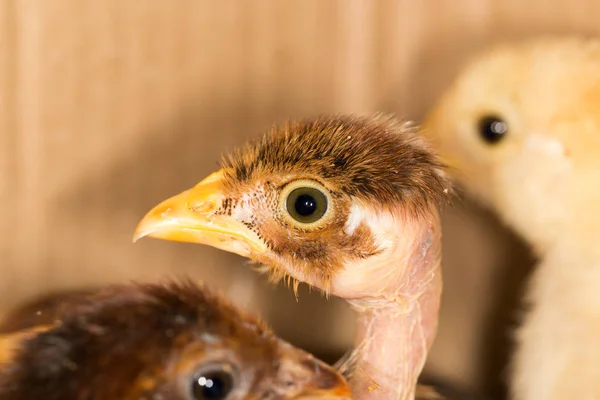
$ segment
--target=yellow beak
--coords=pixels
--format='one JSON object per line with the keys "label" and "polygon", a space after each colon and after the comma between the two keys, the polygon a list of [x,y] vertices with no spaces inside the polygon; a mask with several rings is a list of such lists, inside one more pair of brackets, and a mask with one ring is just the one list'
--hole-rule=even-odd
{"label": "yellow beak", "polygon": [[340,400],[344,399],[349,400],[353,398],[350,387],[346,379],[333,367],[307,353],[302,350],[291,347],[287,344],[282,344],[287,350],[282,355],[280,359],[280,366],[279,375],[275,378],[278,383],[280,380],[288,380],[295,383],[281,393],[283,399],[306,400]]}
{"label": "yellow beak", "polygon": [[353,398],[351,390],[348,384],[340,374],[330,369],[323,369],[318,372],[314,380],[304,387],[302,392],[296,396],[290,397],[297,400],[349,400]]}
{"label": "yellow beak", "polygon": [[194,243],[207,245],[243,256],[248,258],[252,254],[267,252],[266,244],[251,230],[231,216],[223,213],[216,213],[221,207],[226,197],[223,181],[224,170],[219,170],[204,179],[194,187],[170,198],[162,202],[147,213],[137,226],[133,238],[134,242],[146,236],[158,239],[173,241]]}

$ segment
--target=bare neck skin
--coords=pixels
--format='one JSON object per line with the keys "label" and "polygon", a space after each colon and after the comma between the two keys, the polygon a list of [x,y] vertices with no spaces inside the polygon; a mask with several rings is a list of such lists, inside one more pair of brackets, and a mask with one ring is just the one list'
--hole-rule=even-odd
{"label": "bare neck skin", "polygon": [[368,287],[349,289],[357,277],[347,273],[336,282],[336,287],[344,286],[344,295],[357,314],[357,330],[355,340],[354,366],[351,381],[354,396],[361,400],[397,400],[414,399],[417,382],[436,334],[442,286],[441,263],[441,228],[438,213],[433,211],[427,218],[407,219],[395,222],[394,231],[399,239],[392,252],[380,258],[357,274],[365,278],[368,273]]}

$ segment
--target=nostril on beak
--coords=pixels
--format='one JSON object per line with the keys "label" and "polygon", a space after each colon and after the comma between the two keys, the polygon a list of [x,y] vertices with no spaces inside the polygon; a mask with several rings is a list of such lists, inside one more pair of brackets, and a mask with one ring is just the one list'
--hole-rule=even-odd
{"label": "nostril on beak", "polygon": [[211,201],[201,201],[197,202],[191,202],[188,206],[188,207],[192,212],[201,213],[207,213],[213,211],[216,207],[216,206],[215,202]]}
{"label": "nostril on beak", "polygon": [[199,214],[206,214],[216,210],[223,200],[221,193],[212,193],[205,191],[200,191],[192,190],[190,194],[186,197],[186,206],[189,211]]}

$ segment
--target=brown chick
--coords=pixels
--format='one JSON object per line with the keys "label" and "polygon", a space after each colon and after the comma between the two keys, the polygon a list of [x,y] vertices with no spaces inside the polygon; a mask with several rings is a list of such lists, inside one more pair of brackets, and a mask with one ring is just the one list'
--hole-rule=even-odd
{"label": "brown chick", "polygon": [[361,399],[413,399],[418,378],[435,335],[442,283],[440,265],[441,256],[439,206],[447,196],[449,188],[442,165],[421,140],[416,129],[386,117],[325,116],[316,119],[290,122],[273,128],[268,134],[233,153],[223,161],[222,169],[210,175],[193,188],[166,200],[148,213],[138,226],[134,240],[146,236],[162,239],[206,244],[244,256],[265,266],[275,280],[287,275],[297,282],[305,282],[326,292],[347,299],[358,314],[356,345],[357,352],[351,358],[356,366],[351,379],[354,395]]}
{"label": "brown chick", "polygon": [[72,400],[95,399],[99,400],[156,399],[172,400],[261,399],[350,399],[350,389],[343,377],[331,367],[276,337],[255,315],[245,313],[219,296],[189,282],[177,283],[164,284],[128,285],[110,287],[93,295],[77,299],[63,309],[59,319],[51,325],[0,337],[0,400]]}
{"label": "brown chick", "polygon": [[504,221],[522,235],[532,246],[540,260],[527,290],[527,310],[516,336],[517,347],[510,375],[512,398],[520,400],[575,399],[600,399],[600,255],[600,213],[595,211],[600,198],[600,40],[575,37],[548,37],[497,46],[475,56],[462,71],[426,118],[423,129],[451,165],[455,176],[465,189],[486,205],[497,211]]}

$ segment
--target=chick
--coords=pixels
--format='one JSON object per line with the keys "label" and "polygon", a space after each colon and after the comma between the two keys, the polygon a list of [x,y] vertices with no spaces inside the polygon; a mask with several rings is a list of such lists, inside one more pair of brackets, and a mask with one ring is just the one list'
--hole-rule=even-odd
{"label": "chick", "polygon": [[55,323],[0,337],[0,400],[45,399],[49,400],[92,399],[104,400],[151,399],[213,400],[218,399],[351,399],[350,388],[343,377],[331,367],[276,337],[256,316],[243,312],[216,294],[189,282],[170,282],[166,284],[126,285],[107,288],[98,293],[71,301],[64,309]]}
{"label": "chick", "polygon": [[415,395],[416,383],[435,335],[442,283],[440,264],[441,255],[439,206],[448,198],[449,187],[443,167],[418,136],[417,129],[388,117],[323,116],[315,119],[292,121],[275,127],[261,138],[235,151],[223,161],[222,169],[210,175],[194,187],[161,203],[146,215],[137,228],[134,240],[147,236],[162,239],[206,244],[247,257],[267,268],[273,278],[290,277],[297,282],[305,282],[326,292],[347,299],[357,312],[356,354],[351,357],[355,366],[351,380],[354,395],[361,399],[412,399]]}
{"label": "chick", "polygon": [[477,199],[497,212],[504,220],[530,243],[540,261],[529,284],[522,324],[516,335],[517,347],[510,371],[511,397],[521,400],[570,399],[600,399],[600,348],[597,343],[600,332],[600,248],[596,243],[600,235],[600,214],[593,211],[600,200],[600,40],[572,37],[545,37],[518,43],[499,45],[475,57],[464,69],[425,119],[423,130],[450,165],[456,180]]}

